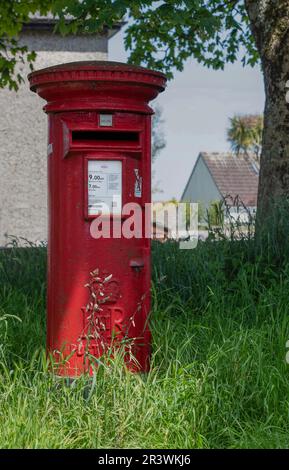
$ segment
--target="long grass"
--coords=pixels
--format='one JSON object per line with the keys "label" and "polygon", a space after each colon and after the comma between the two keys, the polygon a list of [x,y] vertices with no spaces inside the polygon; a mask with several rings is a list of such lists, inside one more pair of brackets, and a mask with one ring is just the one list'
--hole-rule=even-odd
{"label": "long grass", "polygon": [[268,238],[260,247],[252,240],[200,242],[196,250],[179,250],[175,243],[155,244],[153,248],[153,307],[151,321],[153,336],[153,354],[151,372],[146,376],[128,373],[124,368],[120,357],[100,365],[92,380],[81,378],[69,386],[50,375],[45,352],[45,330],[46,248],[11,248],[0,253],[0,448],[270,448],[289,447],[289,366],[285,362],[286,342],[289,338],[288,298],[289,294],[289,259],[286,239],[281,253],[279,244],[268,243]]}

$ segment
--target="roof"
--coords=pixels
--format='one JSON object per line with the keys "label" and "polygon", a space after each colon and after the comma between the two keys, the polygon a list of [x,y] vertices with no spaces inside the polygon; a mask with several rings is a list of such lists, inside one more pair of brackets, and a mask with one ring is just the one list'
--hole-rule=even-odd
{"label": "roof", "polygon": [[[23,31],[36,31],[49,32],[53,32],[56,24],[58,20],[50,13],[44,16],[41,15],[37,13],[31,16],[28,22],[23,24]],[[101,34],[107,35],[108,39],[112,38],[126,23],[125,21],[117,21],[111,28],[105,27]],[[66,19],[69,21],[73,17],[66,14]],[[86,33],[81,33],[84,34]]]}
{"label": "roof", "polygon": [[201,152],[197,161],[202,158],[208,169],[218,189],[223,197],[231,196],[234,199],[238,197],[241,202],[246,206],[253,207],[257,206],[257,200],[259,173],[259,164],[256,160],[253,155],[248,155],[241,154],[237,155],[227,152],[222,153],[212,152],[214,153]]}

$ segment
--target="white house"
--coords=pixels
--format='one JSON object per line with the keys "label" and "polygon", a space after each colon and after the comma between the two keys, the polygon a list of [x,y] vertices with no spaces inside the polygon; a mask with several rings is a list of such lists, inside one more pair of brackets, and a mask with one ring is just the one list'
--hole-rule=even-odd
{"label": "white house", "polygon": [[[47,240],[47,175],[46,166],[47,144],[47,119],[42,110],[44,103],[35,93],[30,92],[27,78],[17,92],[7,89],[0,89],[0,246],[5,244],[8,235],[23,237],[33,242]],[[108,40],[120,30],[122,24],[117,24],[111,29],[105,29],[100,35],[88,34],[69,35],[64,37],[53,32],[55,25],[53,18],[35,16],[25,26],[20,36],[21,43],[28,46],[29,50],[37,51],[37,57],[33,68],[38,69],[67,62],[108,59]],[[25,78],[30,71],[27,65],[22,67],[21,73]]]}
{"label": "white house", "polygon": [[256,212],[259,172],[259,164],[252,155],[247,156],[242,154],[238,155],[230,153],[211,153],[201,152],[196,161],[181,198],[181,202],[191,202],[200,203],[205,210],[209,208],[212,203],[226,199],[231,217],[244,221],[248,220],[248,212],[252,214]]}

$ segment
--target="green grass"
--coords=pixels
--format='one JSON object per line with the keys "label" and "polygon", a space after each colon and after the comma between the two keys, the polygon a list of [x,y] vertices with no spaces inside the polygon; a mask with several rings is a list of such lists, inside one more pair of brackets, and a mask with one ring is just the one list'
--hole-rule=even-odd
{"label": "green grass", "polygon": [[153,308],[151,321],[153,334],[153,355],[151,372],[145,376],[132,374],[123,369],[120,356],[100,366],[92,381],[82,378],[69,387],[65,383],[55,380],[49,372],[45,354],[45,285],[46,248],[13,249],[0,252],[0,448],[240,448],[289,447],[289,365],[285,363],[286,342],[289,337],[288,297],[289,289],[289,256],[284,248],[281,253],[279,243],[256,247],[252,240],[201,242],[197,249],[191,251],[181,250],[173,243],[153,245]]}

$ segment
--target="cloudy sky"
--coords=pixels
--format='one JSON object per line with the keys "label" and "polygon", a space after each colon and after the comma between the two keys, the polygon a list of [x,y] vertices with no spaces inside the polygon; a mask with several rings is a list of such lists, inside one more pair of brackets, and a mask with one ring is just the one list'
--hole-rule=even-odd
{"label": "cloudy sky", "polygon": [[[200,151],[227,151],[231,148],[226,140],[226,130],[229,118],[236,113],[262,113],[264,106],[264,90],[262,76],[259,67],[253,68],[249,67],[243,68],[242,64],[227,65],[224,71],[214,71],[201,66],[192,59],[185,64],[184,72],[176,72],[173,80],[169,82],[166,90],[156,99],[163,109],[164,129],[167,145],[160,155],[154,167],[157,179],[164,193],[154,195],[154,200],[166,200],[173,197],[180,198],[192,169],[197,156]],[[109,59],[126,62],[127,56],[123,43],[123,31],[110,40],[109,49]]]}

